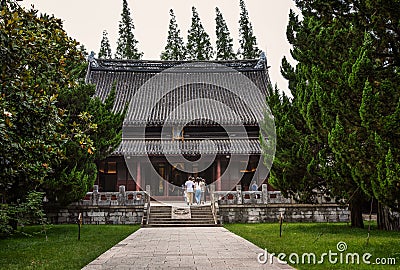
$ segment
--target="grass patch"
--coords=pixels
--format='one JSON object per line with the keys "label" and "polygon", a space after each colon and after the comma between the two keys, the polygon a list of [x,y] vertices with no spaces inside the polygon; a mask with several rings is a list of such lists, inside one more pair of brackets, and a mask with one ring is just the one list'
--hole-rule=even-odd
{"label": "grass patch", "polygon": [[[284,260],[297,269],[383,269],[387,270],[392,269],[400,269],[400,232],[390,232],[377,230],[376,224],[372,227],[368,246],[366,243],[368,230],[364,229],[352,228],[343,223],[284,223],[282,237],[279,237],[279,224],[275,223],[263,223],[261,224],[229,224],[223,225],[230,231],[248,240],[263,249],[267,249],[268,253],[285,253],[286,257]],[[340,263],[340,255],[332,256],[332,260],[337,257],[339,261],[335,264],[329,263],[329,256],[324,257],[324,264],[318,264],[308,263],[307,257],[304,258],[306,263],[302,264],[302,253],[315,253],[317,262],[320,260],[323,253],[328,253],[330,249],[334,253],[340,253],[337,248],[337,245],[341,240],[347,244],[347,249],[342,252],[343,256],[343,263]],[[351,258],[348,259],[350,263],[346,264],[346,253],[358,253],[360,256],[360,264],[351,264]],[[395,265],[381,265],[373,264],[377,258],[395,258]],[[289,262],[289,257],[291,253],[297,253],[299,256],[299,264],[294,264]],[[368,265],[362,262],[362,254],[369,253],[373,256],[368,260],[372,263]],[[294,255],[291,260],[297,260]]]}
{"label": "grass patch", "polygon": [[92,261],[104,252],[119,242],[138,229],[140,225],[83,225],[81,228],[81,240],[77,241],[78,235],[78,225],[53,225],[47,232],[47,241],[45,234],[40,233],[41,226],[24,227],[23,231],[33,236],[28,236],[18,233],[9,238],[0,240],[0,269],[80,269]]}

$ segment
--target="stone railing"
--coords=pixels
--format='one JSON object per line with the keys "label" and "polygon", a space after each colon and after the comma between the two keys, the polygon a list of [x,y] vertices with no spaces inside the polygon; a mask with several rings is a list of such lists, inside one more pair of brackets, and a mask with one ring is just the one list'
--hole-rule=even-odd
{"label": "stone railing", "polygon": [[[242,191],[240,185],[236,185],[236,191],[213,191],[211,199],[217,202],[222,205],[239,204],[294,204],[297,202],[292,198],[285,198],[280,191],[267,191],[267,185],[263,183],[261,191]],[[331,204],[334,202],[321,195],[317,197],[317,204]]]}
{"label": "stone railing", "polygon": [[125,206],[140,205],[144,205],[148,202],[150,198],[145,191],[125,191],[125,186],[119,186],[119,192],[98,192],[98,185],[94,185],[93,192],[88,192],[85,197],[85,198],[75,204],[90,206]]}
{"label": "stone railing", "polygon": [[218,204],[224,205],[229,204],[279,204],[277,203],[284,204],[289,204],[293,203],[293,199],[288,199],[283,197],[280,191],[267,191],[267,185],[263,183],[261,191],[242,191],[240,185],[236,185],[236,191],[214,191],[212,198],[219,203]]}

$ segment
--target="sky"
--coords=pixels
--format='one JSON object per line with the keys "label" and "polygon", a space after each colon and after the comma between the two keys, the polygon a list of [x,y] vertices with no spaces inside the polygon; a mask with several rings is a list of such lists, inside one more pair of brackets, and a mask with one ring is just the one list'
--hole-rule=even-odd
{"label": "sky", "polygon": [[[235,52],[239,47],[239,23],[240,13],[239,0],[128,0],[128,4],[135,27],[134,34],[138,42],[138,49],[144,53],[143,60],[158,60],[166,44],[170,16],[168,11],[173,8],[181,35],[185,41],[190,27],[192,14],[191,7],[195,6],[199,14],[202,23],[215,49],[215,6],[220,9],[227,24],[234,42]],[[23,0],[20,4],[25,7],[31,7],[32,3],[40,13],[53,14],[64,22],[64,28],[69,35],[84,45],[89,52],[94,51],[97,55],[99,51],[103,30],[107,30],[113,56],[115,52],[118,35],[118,27],[122,11],[122,1],[114,0]],[[296,10],[293,0],[245,0],[245,2],[257,41],[260,50],[266,51],[270,77],[273,84],[277,84],[280,90],[287,92],[287,82],[280,74],[281,59],[285,56],[291,61],[290,52],[290,45],[286,38],[286,27],[288,23],[288,16],[290,8]]]}

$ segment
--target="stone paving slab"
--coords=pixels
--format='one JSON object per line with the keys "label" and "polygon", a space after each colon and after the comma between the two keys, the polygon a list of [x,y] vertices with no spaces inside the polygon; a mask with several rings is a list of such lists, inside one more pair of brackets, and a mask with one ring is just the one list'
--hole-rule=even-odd
{"label": "stone paving slab", "polygon": [[230,232],[226,229],[222,227],[184,227],[182,228],[142,228],[137,231],[101,255],[92,262],[83,268],[84,270],[105,269],[170,269],[191,270],[196,269],[200,270],[217,269],[230,269],[234,270],[247,269],[295,269],[289,266],[281,264],[275,259],[273,265],[270,258],[266,264],[260,264],[257,259],[258,254],[264,251],[250,242]]}

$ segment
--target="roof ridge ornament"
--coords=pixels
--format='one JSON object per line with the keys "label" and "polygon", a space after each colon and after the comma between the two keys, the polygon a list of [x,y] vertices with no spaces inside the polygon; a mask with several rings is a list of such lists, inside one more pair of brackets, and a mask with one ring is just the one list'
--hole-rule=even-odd
{"label": "roof ridge ornament", "polygon": [[260,57],[257,63],[254,67],[256,69],[260,69],[265,68],[267,59],[266,58],[265,52],[262,51],[260,55]]}
{"label": "roof ridge ornament", "polygon": [[91,67],[99,67],[99,65],[96,59],[95,58],[95,54],[92,50],[90,54],[88,57],[88,61]]}

